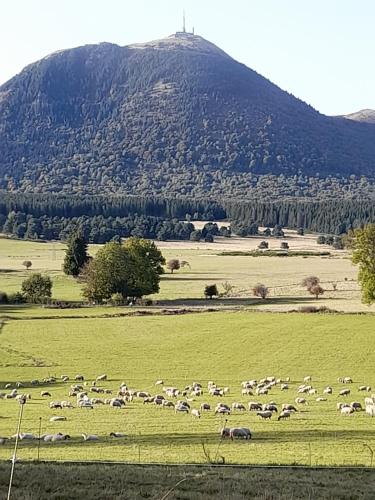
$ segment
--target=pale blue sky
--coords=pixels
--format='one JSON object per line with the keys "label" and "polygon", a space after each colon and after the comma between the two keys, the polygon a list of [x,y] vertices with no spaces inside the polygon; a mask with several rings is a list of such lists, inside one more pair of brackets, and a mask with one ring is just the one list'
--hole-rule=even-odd
{"label": "pale blue sky", "polygon": [[124,45],[164,37],[181,28],[182,9],[185,8],[188,28],[194,24],[196,32],[219,46],[233,57],[262,74],[278,85],[326,114],[345,114],[364,108],[375,108],[375,0],[7,0],[1,0],[0,29],[0,84],[18,72],[26,65],[56,50],[103,41]]}

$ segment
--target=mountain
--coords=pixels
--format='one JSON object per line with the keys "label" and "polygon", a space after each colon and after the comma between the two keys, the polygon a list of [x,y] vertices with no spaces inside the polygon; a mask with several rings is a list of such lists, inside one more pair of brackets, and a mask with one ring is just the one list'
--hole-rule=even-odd
{"label": "mountain", "polygon": [[317,193],[327,185],[326,177],[375,176],[375,125],[337,117],[324,116],[305,103],[284,91],[251,69],[236,61],[216,46],[203,38],[189,33],[178,33],[161,40],[122,47],[108,43],[84,46],[54,53],[28,66],[19,74],[0,87],[0,188],[28,192],[104,193],[132,193],[143,194],[248,196],[261,185],[264,193],[279,189],[280,194],[295,194],[314,185]]}
{"label": "mountain", "polygon": [[357,112],[343,116],[344,118],[353,120],[354,121],[363,122],[368,123],[375,124],[375,110],[369,109],[364,109]]}

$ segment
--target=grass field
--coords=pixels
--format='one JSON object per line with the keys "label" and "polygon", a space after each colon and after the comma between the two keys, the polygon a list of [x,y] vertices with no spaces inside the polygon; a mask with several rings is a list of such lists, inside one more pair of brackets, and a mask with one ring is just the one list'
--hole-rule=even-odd
{"label": "grass field", "polygon": [[[347,470],[281,469],[243,468],[181,467],[170,467],[109,465],[47,464],[17,464],[12,497],[16,500],[79,500],[83,497],[88,500],[97,500],[99,490],[101,499],[129,499],[133,500],[147,498],[154,500],[161,500],[170,492],[167,499],[192,500],[243,500],[247,499],[270,500],[302,500],[311,499],[340,500],[370,500],[374,499],[375,481],[375,470]],[[9,477],[9,464],[0,464],[0,497],[5,499]]]}
{"label": "grass field", "polygon": [[[162,278],[160,293],[152,297],[162,306],[208,306],[202,295],[206,284],[216,283],[220,291],[224,282],[230,282],[234,287],[231,298],[220,301],[215,301],[209,306],[236,308],[251,307],[259,310],[282,311],[294,310],[306,305],[326,306],[337,311],[352,312],[375,312],[375,306],[369,307],[361,304],[359,285],[356,280],[357,270],[351,263],[348,255],[344,252],[333,252],[332,257],[327,258],[311,257],[258,257],[217,255],[224,250],[250,250],[255,248],[260,238],[233,238],[220,240],[213,244],[186,242],[162,242],[158,243],[167,260],[174,257],[191,262],[191,269],[186,268],[171,275],[166,273]],[[58,300],[82,301],[81,286],[73,279],[62,274],[61,269],[65,246],[60,243],[39,243],[0,239],[0,291],[14,292],[20,289],[22,281],[31,272],[25,270],[22,265],[23,260],[30,259],[33,263],[32,270],[47,273],[54,279],[53,296]],[[302,278],[312,274],[319,276],[326,291],[323,297],[317,300],[309,294],[300,285]],[[291,248],[317,251],[331,249],[325,246],[317,246],[313,237],[299,237],[289,236]],[[257,282],[261,282],[270,288],[270,298],[264,301],[253,298],[251,290]],[[94,245],[90,247],[90,253],[94,255],[99,247]],[[271,246],[279,244],[278,240],[272,240]],[[21,315],[28,315],[25,310],[21,308]],[[337,283],[337,290],[333,291],[333,283]],[[19,310],[13,308],[14,314]],[[75,310],[74,315],[80,315]]]}
{"label": "grass field", "polygon": [[[28,381],[54,375],[83,373],[89,381],[104,371],[110,379],[102,385],[115,391],[123,380],[134,389],[156,392],[154,382],[162,377],[166,384],[182,388],[196,380],[207,386],[208,379],[230,388],[230,393],[223,398],[224,402],[259,400],[263,402],[292,403],[297,395],[296,389],[305,375],[312,375],[314,387],[321,393],[325,385],[332,385],[335,393],[325,402],[315,402],[316,396],[308,396],[309,405],[303,408],[288,421],[262,421],[252,412],[233,412],[227,425],[251,427],[253,438],[250,442],[220,441],[218,433],[225,419],[208,411],[199,421],[186,414],[175,414],[173,410],[144,405],[138,398],[121,410],[99,405],[96,409],[49,410],[48,401],[40,397],[41,387],[21,389],[32,394],[32,399],[26,404],[22,431],[38,433],[39,416],[42,420],[42,433],[59,431],[71,434],[72,440],[62,443],[42,443],[40,454],[42,459],[97,459],[151,462],[207,462],[203,447],[213,457],[224,457],[226,463],[245,463],[256,464],[273,463],[325,465],[370,465],[370,454],[364,443],[375,449],[375,420],[360,412],[348,417],[341,416],[336,410],[339,387],[337,377],[350,375],[354,380],[348,400],[364,402],[364,394],[356,389],[361,384],[375,386],[375,351],[371,348],[374,329],[374,317],[364,315],[314,315],[240,312],[218,312],[169,317],[165,316],[101,319],[97,318],[8,321],[3,327],[0,336],[0,389],[8,382]],[[274,388],[267,396],[241,397],[241,380],[271,376],[292,378],[289,392]],[[0,435],[8,436],[15,433],[18,405],[14,400],[0,400]],[[37,452],[36,442],[24,442],[20,444],[19,457],[25,459],[35,459]],[[68,399],[69,383],[48,386],[54,400]],[[204,394],[191,404],[197,408],[202,400],[215,405],[218,399]],[[97,434],[100,441],[83,443],[80,432]],[[7,459],[11,454],[11,444],[0,447],[0,459]],[[61,413],[67,417],[67,422],[50,423],[48,418]],[[127,433],[127,438],[113,439],[108,436],[111,431]]]}

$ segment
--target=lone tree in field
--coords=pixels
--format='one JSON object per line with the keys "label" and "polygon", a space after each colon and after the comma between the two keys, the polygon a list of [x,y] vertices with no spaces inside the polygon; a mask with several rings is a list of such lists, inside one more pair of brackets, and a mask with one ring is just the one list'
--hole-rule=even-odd
{"label": "lone tree in field", "polygon": [[167,263],[167,268],[171,271],[172,275],[174,271],[180,269],[181,265],[180,261],[177,259],[170,259]]}
{"label": "lone tree in field", "polygon": [[320,281],[320,280],[318,277],[314,276],[310,276],[303,279],[301,284],[302,286],[307,288],[307,289],[309,292],[312,287],[319,285]]}
{"label": "lone tree in field", "polygon": [[205,288],[204,293],[205,297],[211,299],[215,296],[217,296],[219,295],[218,290],[216,284],[212,284],[214,285],[207,285]]}
{"label": "lone tree in field", "polygon": [[63,270],[65,274],[75,277],[79,276],[83,268],[88,261],[89,257],[87,253],[87,244],[84,239],[81,233],[75,231],[70,237],[68,241],[68,247],[65,256],[63,266]]}
{"label": "lone tree in field", "polygon": [[32,266],[32,262],[29,260],[25,260],[26,261],[23,261],[22,265],[27,269],[25,270],[29,270]]}
{"label": "lone tree in field", "polygon": [[125,246],[115,242],[107,243],[99,250],[95,258],[87,264],[83,273],[85,284],[82,294],[90,301],[100,303],[111,298],[115,294],[120,294],[125,299],[133,299],[159,292],[160,276],[163,272],[164,258],[153,242],[134,237],[127,240]]}
{"label": "lone tree in field", "polygon": [[258,284],[253,287],[253,295],[257,297],[259,297],[263,299],[266,299],[269,293],[269,289],[263,284]]}
{"label": "lone tree in field", "polygon": [[348,247],[352,249],[352,263],[359,265],[358,280],[360,284],[362,292],[362,302],[369,305],[375,302],[375,224],[368,224],[362,229],[357,229],[349,234],[346,243]]}
{"label": "lone tree in field", "polygon": [[44,276],[39,273],[32,273],[27,279],[23,281],[21,286],[21,290],[27,302],[34,303],[43,303],[50,299],[52,295],[52,282],[50,276]]}
{"label": "lone tree in field", "polygon": [[324,294],[324,290],[319,284],[313,286],[308,289],[310,293],[311,294],[315,296],[317,300],[319,297],[319,296]]}

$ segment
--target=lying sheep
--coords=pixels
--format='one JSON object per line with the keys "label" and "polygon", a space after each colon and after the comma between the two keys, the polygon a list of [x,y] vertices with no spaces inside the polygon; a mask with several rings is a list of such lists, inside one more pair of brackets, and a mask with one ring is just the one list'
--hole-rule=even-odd
{"label": "lying sheep", "polygon": [[119,438],[126,437],[126,434],[117,432],[111,432],[110,435],[110,437]]}
{"label": "lying sheep", "polygon": [[51,422],[66,421],[68,419],[64,416],[54,416],[49,419],[50,423]]}
{"label": "lying sheep", "polygon": [[298,397],[300,398],[296,398],[295,401],[296,404],[303,404],[307,405],[308,403],[306,399],[304,398]]}
{"label": "lying sheep", "polygon": [[83,436],[84,441],[96,441],[98,440],[98,436],[96,435],[92,435],[84,433],[82,433],[82,438]]}
{"label": "lying sheep", "polygon": [[324,395],[325,394],[332,394],[333,392],[333,391],[332,387],[328,386],[323,390]]}
{"label": "lying sheep", "polygon": [[107,379],[107,374],[103,374],[101,375],[100,375],[96,377],[96,381],[106,381]]}
{"label": "lying sheep", "polygon": [[52,397],[50,392],[46,391],[42,391],[41,394],[42,397]]}
{"label": "lying sheep", "polygon": [[349,390],[351,389],[342,389],[339,393],[340,396],[344,396],[349,395],[351,391]]}

